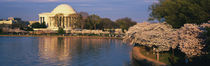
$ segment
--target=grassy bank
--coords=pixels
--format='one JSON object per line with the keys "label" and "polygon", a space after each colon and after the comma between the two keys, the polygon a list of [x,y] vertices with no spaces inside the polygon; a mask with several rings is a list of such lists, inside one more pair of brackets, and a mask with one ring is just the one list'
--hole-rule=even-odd
{"label": "grassy bank", "polygon": [[150,56],[149,58],[149,56],[142,53],[143,49],[142,51],[142,48],[135,46],[132,48],[132,57],[139,65],[148,66],[163,66],[168,65],[166,63],[158,61],[157,60],[152,57],[154,56]]}
{"label": "grassy bank", "polygon": [[[170,59],[172,56],[172,54],[168,52],[160,52],[159,55],[159,61],[167,64],[167,65],[171,65]],[[156,58],[156,53],[154,51],[150,50],[146,49],[148,48],[143,47],[139,47],[140,49],[140,53],[147,57],[148,57],[152,59],[156,60],[157,56]],[[179,58],[174,56],[174,60],[180,59]]]}
{"label": "grassy bank", "polygon": [[[184,60],[183,62],[184,56],[180,53],[178,52],[180,51],[175,51],[161,52],[159,54],[159,61],[157,61],[157,59],[156,52],[154,51],[150,48],[143,46],[134,46],[134,48],[139,48],[134,50],[139,50],[137,51],[139,52],[134,54],[139,54],[140,56],[140,54],[145,57],[149,59],[145,59],[147,60],[151,63],[164,63],[168,65],[183,65],[184,63],[183,64]],[[142,58],[141,56],[140,58]]]}

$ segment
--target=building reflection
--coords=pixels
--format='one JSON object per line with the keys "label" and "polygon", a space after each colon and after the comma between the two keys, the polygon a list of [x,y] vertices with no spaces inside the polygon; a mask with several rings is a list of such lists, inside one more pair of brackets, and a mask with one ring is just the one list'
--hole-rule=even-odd
{"label": "building reflection", "polygon": [[61,60],[62,64],[60,65],[71,65],[71,63],[77,63],[84,62],[84,59],[90,59],[90,56],[95,56],[94,59],[97,59],[101,57],[97,57],[102,55],[106,52],[113,51],[109,48],[114,47],[110,45],[114,45],[115,48],[119,48],[117,47],[121,46],[121,41],[118,41],[110,39],[105,40],[103,39],[97,39],[79,38],[70,37],[72,38],[65,37],[67,38],[61,37],[42,37],[40,38],[39,39],[39,53],[40,59],[45,60],[47,60],[47,63],[51,62],[52,63],[60,62]]}
{"label": "building reflection", "polygon": [[50,37],[41,37],[43,38],[39,38],[39,54],[40,58],[45,59],[50,59],[52,61],[62,61],[71,59],[70,52],[70,48],[69,44],[68,44],[65,42],[63,41],[65,41],[64,38]]}

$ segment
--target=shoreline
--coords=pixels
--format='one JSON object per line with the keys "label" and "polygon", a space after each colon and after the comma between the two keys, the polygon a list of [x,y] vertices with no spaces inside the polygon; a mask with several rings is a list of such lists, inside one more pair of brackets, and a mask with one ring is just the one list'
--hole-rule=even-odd
{"label": "shoreline", "polygon": [[100,39],[123,39],[120,37],[111,37],[97,36],[70,36],[56,35],[0,35],[0,37],[70,37],[83,38],[87,38]]}

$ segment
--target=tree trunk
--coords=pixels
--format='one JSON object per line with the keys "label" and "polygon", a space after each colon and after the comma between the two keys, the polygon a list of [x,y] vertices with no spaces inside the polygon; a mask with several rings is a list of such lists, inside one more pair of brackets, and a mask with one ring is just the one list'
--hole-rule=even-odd
{"label": "tree trunk", "polygon": [[81,25],[81,29],[84,29],[84,25]]}
{"label": "tree trunk", "polygon": [[159,60],[159,50],[156,54],[156,58],[158,62]]}
{"label": "tree trunk", "polygon": [[174,50],[172,50],[172,60],[173,64],[175,60],[174,58],[175,54],[174,56]]}
{"label": "tree trunk", "polygon": [[94,24],[94,28],[96,31],[96,24]]}

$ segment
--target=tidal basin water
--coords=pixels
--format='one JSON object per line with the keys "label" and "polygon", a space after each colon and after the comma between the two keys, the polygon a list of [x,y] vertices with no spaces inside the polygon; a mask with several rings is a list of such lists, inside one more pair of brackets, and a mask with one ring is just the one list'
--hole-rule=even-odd
{"label": "tidal basin water", "polygon": [[133,65],[130,58],[131,46],[122,43],[122,40],[114,39],[95,39],[67,37],[0,37],[0,66],[129,66]]}

